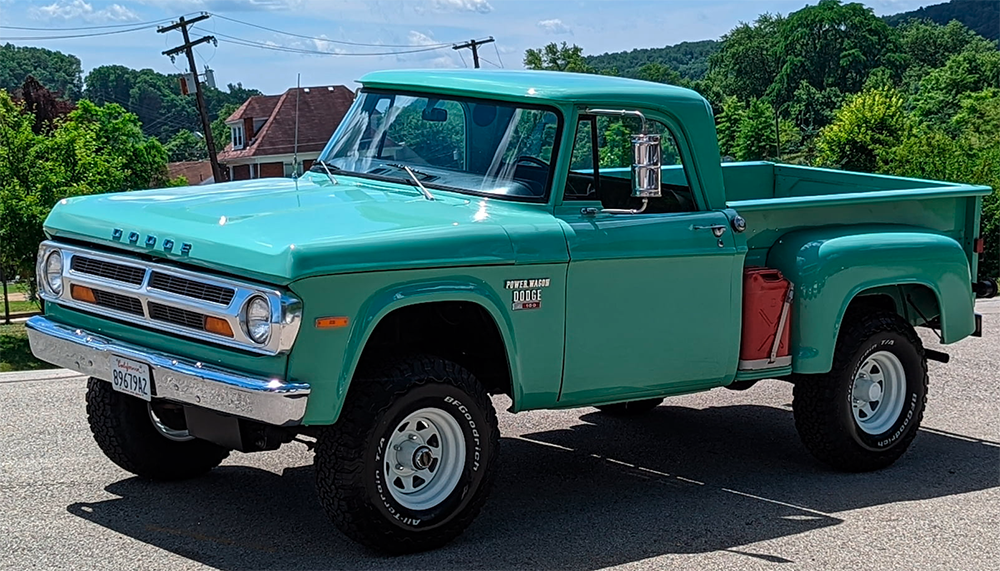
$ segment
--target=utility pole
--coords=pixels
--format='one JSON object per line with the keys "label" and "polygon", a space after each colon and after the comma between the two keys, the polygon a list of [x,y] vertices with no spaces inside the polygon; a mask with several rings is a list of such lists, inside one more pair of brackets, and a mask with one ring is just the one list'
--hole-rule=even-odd
{"label": "utility pole", "polygon": [[193,77],[197,103],[205,136],[205,140],[215,183],[222,182],[222,171],[219,164],[211,128],[192,48],[203,43],[216,41],[214,36],[204,36],[192,42],[189,37],[188,27],[198,22],[208,19],[210,15],[205,13],[187,21],[182,15],[177,22],[157,29],[157,33],[165,33],[179,28],[183,34],[184,44],[161,53],[174,60],[175,56],[181,52],[186,52],[189,68]]}
{"label": "utility pole", "polygon": [[478,46],[489,43],[494,42],[494,38],[491,36],[484,40],[471,40],[465,43],[453,46],[453,50],[466,49],[471,49],[475,68],[480,68],[478,50]]}

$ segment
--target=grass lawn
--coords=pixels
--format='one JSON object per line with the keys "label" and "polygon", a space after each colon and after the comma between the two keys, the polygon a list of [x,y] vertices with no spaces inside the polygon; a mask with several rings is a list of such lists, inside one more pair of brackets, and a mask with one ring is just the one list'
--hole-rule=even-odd
{"label": "grass lawn", "polygon": [[[30,301],[8,301],[10,314],[33,311],[39,311],[40,308],[38,303]],[[0,299],[0,318],[2,318],[3,307],[2,303],[3,299]]]}
{"label": "grass lawn", "polygon": [[36,359],[32,354],[30,349],[26,331],[23,322],[9,325],[0,325],[0,372],[43,369],[54,368],[54,366]]}

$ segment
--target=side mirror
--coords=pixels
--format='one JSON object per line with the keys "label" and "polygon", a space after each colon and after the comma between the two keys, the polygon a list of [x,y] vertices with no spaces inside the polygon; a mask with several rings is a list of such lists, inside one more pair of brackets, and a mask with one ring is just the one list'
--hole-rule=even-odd
{"label": "side mirror", "polygon": [[661,157],[660,134],[633,134],[632,139],[634,162],[632,166],[632,198],[657,198],[661,196]]}
{"label": "side mirror", "polygon": [[446,122],[448,114],[446,110],[442,108],[433,107],[431,108],[424,109],[422,113],[422,118],[424,121],[435,122]]}

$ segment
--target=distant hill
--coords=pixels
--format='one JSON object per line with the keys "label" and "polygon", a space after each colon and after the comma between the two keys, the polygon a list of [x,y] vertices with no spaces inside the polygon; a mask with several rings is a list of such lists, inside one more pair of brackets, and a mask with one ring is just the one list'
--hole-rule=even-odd
{"label": "distant hill", "polygon": [[1000,0],[951,0],[950,2],[923,7],[913,11],[901,13],[884,17],[885,21],[891,25],[896,26],[910,19],[927,19],[944,26],[952,20],[956,20],[986,38],[992,40],[1000,40]]}
{"label": "distant hill", "polygon": [[708,70],[708,57],[720,49],[721,43],[715,40],[705,40],[694,42],[685,42],[661,48],[634,49],[627,52],[615,52],[585,57],[587,64],[599,71],[617,70],[618,74],[631,78],[641,66],[648,63],[659,63],[667,65],[680,73],[682,77],[693,80],[704,78]]}
{"label": "distant hill", "polygon": [[[708,58],[721,48],[722,43],[716,40],[693,41],[660,48],[648,48],[586,56],[585,61],[598,72],[613,72],[626,77],[636,77],[639,68],[648,63],[658,63],[667,65],[680,73],[682,77],[692,80],[702,79],[708,71]],[[1000,0],[952,0],[949,2],[923,7],[916,10],[883,17],[891,26],[897,26],[910,19],[928,19],[943,26],[952,20],[957,20],[989,40],[1000,40]]]}

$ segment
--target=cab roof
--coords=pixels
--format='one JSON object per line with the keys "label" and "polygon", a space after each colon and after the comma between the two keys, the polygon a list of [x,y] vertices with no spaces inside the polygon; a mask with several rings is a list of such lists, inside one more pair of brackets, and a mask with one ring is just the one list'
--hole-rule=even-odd
{"label": "cab roof", "polygon": [[359,81],[365,88],[372,88],[429,91],[446,94],[461,94],[487,96],[504,99],[531,100],[559,102],[588,102],[626,100],[635,102],[678,103],[705,105],[705,101],[697,92],[680,87],[618,77],[553,71],[468,69],[450,70],[389,70],[372,72],[363,76]]}

